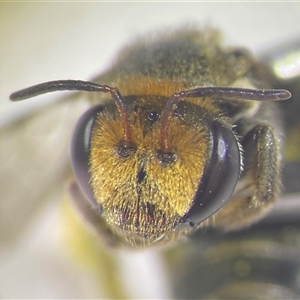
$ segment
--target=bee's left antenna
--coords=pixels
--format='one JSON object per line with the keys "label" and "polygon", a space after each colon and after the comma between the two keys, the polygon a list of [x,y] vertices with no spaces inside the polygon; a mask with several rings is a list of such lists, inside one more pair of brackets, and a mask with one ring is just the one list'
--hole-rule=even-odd
{"label": "bee's left antenna", "polygon": [[160,145],[162,152],[167,153],[170,151],[168,143],[168,132],[170,123],[170,119],[175,109],[179,102],[185,98],[189,98],[190,97],[195,98],[199,97],[200,98],[210,97],[211,99],[220,100],[241,100],[268,101],[278,101],[290,99],[291,95],[290,91],[279,89],[249,89],[230,87],[200,87],[194,89],[182,91],[178,93],[172,95],[167,103],[162,115],[160,141]]}

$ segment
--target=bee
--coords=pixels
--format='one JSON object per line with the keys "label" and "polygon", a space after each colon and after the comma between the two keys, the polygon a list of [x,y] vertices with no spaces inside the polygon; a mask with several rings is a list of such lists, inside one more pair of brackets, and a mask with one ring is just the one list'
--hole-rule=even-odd
{"label": "bee", "polygon": [[262,218],[277,200],[281,187],[282,138],[283,132],[278,105],[274,102],[290,99],[290,91],[272,88],[272,76],[250,53],[242,49],[224,48],[221,43],[219,31],[212,29],[207,30],[184,29],[160,35],[152,40],[142,40],[122,50],[113,67],[91,82],[76,80],[60,80],[43,83],[13,93],[9,98],[14,102],[49,92],[71,90],[94,93],[89,102],[93,104],[78,120],[71,143],[71,158],[75,181],[70,184],[70,192],[73,203],[83,216],[93,227],[107,245],[116,247],[122,245],[139,248],[170,243],[195,232],[202,228],[213,227],[228,231],[246,227]]}
{"label": "bee", "polygon": [[[52,188],[56,190],[62,177],[71,176],[72,181],[69,185],[70,199],[81,216],[100,237],[102,243],[111,247],[127,246],[131,248],[144,248],[161,245],[171,275],[170,288],[175,298],[233,297],[234,294],[217,294],[218,290],[225,290],[219,277],[231,278],[226,272],[227,262],[233,260],[234,270],[245,279],[253,266],[241,256],[235,256],[235,245],[243,245],[242,250],[248,247],[246,236],[253,230],[265,232],[263,222],[247,230],[248,226],[263,218],[266,213],[276,202],[281,190],[284,128],[286,124],[281,124],[283,110],[289,103],[290,93],[282,88],[271,70],[244,49],[226,48],[222,45],[219,31],[212,29],[185,29],[136,42],[122,50],[114,66],[90,82],[71,80],[62,80],[40,84],[12,94],[10,99],[17,101],[49,92],[67,90],[89,92],[87,101],[89,107],[79,119],[75,127],[71,141],[71,157],[73,176],[62,167]],[[127,298],[119,291],[121,284],[115,280],[119,272],[111,265],[110,257],[101,253],[95,265],[102,265],[111,298]],[[79,93],[67,97],[60,107],[66,111],[67,120],[62,121],[55,109],[55,122],[66,137],[66,124],[74,111],[78,111],[77,104],[87,94]],[[268,286],[241,284],[242,295],[254,296],[244,292],[258,288],[257,295]],[[52,157],[48,154],[42,158],[46,175],[52,172],[51,164],[45,167]],[[223,235],[216,234],[212,228],[228,231],[239,229],[244,230]],[[45,136],[38,144],[60,144]],[[61,158],[56,156],[53,164],[60,165]],[[81,231],[76,228],[76,238],[80,238]],[[220,270],[218,256],[224,264]],[[26,185],[24,175],[19,181]],[[191,243],[181,243],[188,237]],[[38,149],[29,151],[32,156]],[[210,286],[204,279],[206,273]],[[251,255],[251,248],[244,256]],[[263,244],[261,250],[270,244]],[[39,168],[40,176],[45,176]],[[222,247],[224,240],[227,247]],[[67,152],[64,148],[64,158]]]}

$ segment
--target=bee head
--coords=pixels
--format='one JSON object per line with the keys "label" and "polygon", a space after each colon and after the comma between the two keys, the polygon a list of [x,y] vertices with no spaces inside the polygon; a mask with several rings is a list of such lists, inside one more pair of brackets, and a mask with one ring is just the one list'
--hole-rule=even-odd
{"label": "bee head", "polygon": [[240,147],[230,125],[218,112],[211,100],[252,100],[263,101],[286,100],[292,95],[286,90],[252,90],[228,87],[203,87],[174,93],[167,97],[153,94],[122,96],[118,89],[90,82],[70,80],[62,80],[43,83],[14,93],[10,97],[13,102],[49,92],[64,90],[78,90],[109,93],[115,104],[98,105],[91,108],[80,118],[75,128],[71,145],[71,155],[73,170],[79,186],[90,203],[97,208],[113,231],[132,245],[140,246],[149,245],[162,241],[171,240],[182,233],[198,227],[225,204],[234,190],[240,173]]}
{"label": "bee head", "polygon": [[[240,155],[238,142],[231,129],[231,125],[218,116],[217,110],[207,98],[201,106],[184,100],[175,102],[174,98],[151,95],[131,95],[123,98],[126,113],[120,114],[117,107],[112,103],[91,109],[92,123],[89,110],[79,123],[79,131],[75,130],[74,139],[88,131],[85,165],[88,182],[85,188],[89,190],[93,202],[101,207],[101,213],[115,233],[134,246],[145,246],[168,240],[172,240],[183,232],[188,232],[196,228],[224,205],[235,188],[240,172]],[[126,142],[124,124],[130,128],[130,140]],[[73,166],[79,162],[73,153]],[[90,126],[90,130],[81,130],[86,127],[87,119]],[[82,148],[76,144],[72,148],[77,151]],[[129,119],[122,121],[124,115]]]}

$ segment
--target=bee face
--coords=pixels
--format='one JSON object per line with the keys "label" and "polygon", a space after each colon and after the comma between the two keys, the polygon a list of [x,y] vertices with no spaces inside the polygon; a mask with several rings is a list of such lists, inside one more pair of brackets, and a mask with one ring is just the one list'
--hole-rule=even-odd
{"label": "bee face", "polygon": [[[197,187],[198,180],[203,171],[203,163],[206,149],[204,132],[190,131],[187,125],[175,118],[170,126],[172,138],[170,145],[171,152],[164,156],[160,151],[160,130],[161,126],[159,121],[162,110],[160,105],[168,99],[153,99],[153,97],[143,97],[133,102],[134,110],[129,112],[132,135],[132,140],[130,148],[124,147],[124,137],[122,123],[117,119],[112,118],[112,114],[107,110],[100,113],[94,127],[91,143],[90,172],[95,197],[101,206],[109,225],[111,225],[117,233],[134,243],[139,243],[146,239],[146,244],[152,243],[174,229],[181,223],[181,219],[188,210]],[[186,184],[180,179],[186,176],[190,176],[194,180]],[[196,147],[191,147],[190,142],[192,138],[199,141]],[[149,109],[145,109],[142,102],[151,100]],[[198,155],[198,163],[190,169],[189,167]],[[182,150],[186,147],[187,154]],[[181,144],[177,141],[181,139]]]}
{"label": "bee face", "polygon": [[[93,107],[81,117],[75,129],[71,147],[73,168],[78,186],[92,205],[97,208],[97,217],[93,210],[83,212],[89,220],[92,215],[108,228],[106,233],[132,246],[145,246],[173,240],[178,237],[208,224],[213,224],[228,229],[244,226],[258,219],[276,199],[280,183],[280,129],[273,124],[277,113],[271,100],[283,100],[290,97],[289,92],[282,90],[270,90],[244,89],[245,85],[252,88],[251,78],[260,76],[260,68],[246,52],[226,50],[222,48],[216,31],[183,30],[172,34],[159,37],[155,42],[140,43],[131,48],[125,49],[114,67],[95,81],[116,84],[119,89],[97,83],[67,80],[44,83],[12,94],[11,99],[17,100],[52,91],[63,90],[79,90],[109,93],[114,101]],[[86,201],[77,195],[75,201]],[[242,150],[246,153],[242,162]],[[243,163],[246,169],[242,174]],[[265,116],[265,110],[270,112]]]}
{"label": "bee face", "polygon": [[[227,121],[209,101],[203,101],[201,106],[189,102],[183,101],[178,104],[168,123],[167,151],[162,149],[164,145],[163,134],[163,118],[168,111],[167,105],[170,99],[163,95],[164,87],[156,85],[161,96],[142,95],[125,96],[123,100],[128,116],[128,125],[131,137],[129,147],[124,140],[124,123],[116,106],[112,104],[99,107],[91,131],[90,145],[88,145],[85,159],[90,167],[85,169],[87,175],[82,187],[91,197],[91,202],[101,207],[102,214],[113,231],[132,245],[136,246],[147,245],[172,239],[184,232],[188,232],[220,207],[233,191],[240,171],[240,162],[238,145]],[[212,160],[219,168],[213,175],[219,177],[231,166],[232,174],[219,185],[220,196],[210,203],[209,198],[204,192],[202,179],[213,169],[208,163]],[[76,167],[82,146],[76,139],[73,145],[73,165],[76,173],[82,174],[82,169]],[[75,131],[74,136],[79,135],[90,121],[89,117],[84,116]],[[223,149],[220,155],[211,155],[222,142],[230,145],[230,150]],[[223,166],[218,160],[225,160],[224,156],[232,155]],[[94,112],[90,115],[94,119]],[[229,136],[224,135],[229,131]],[[222,125],[225,129],[223,133]]]}

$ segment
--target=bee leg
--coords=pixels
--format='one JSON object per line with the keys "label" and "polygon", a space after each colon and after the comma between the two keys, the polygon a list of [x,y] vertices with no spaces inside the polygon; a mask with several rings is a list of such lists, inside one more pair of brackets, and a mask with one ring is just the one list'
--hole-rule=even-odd
{"label": "bee leg", "polygon": [[109,228],[99,212],[91,206],[89,202],[86,200],[77,184],[73,181],[69,186],[69,193],[71,197],[71,201],[76,210],[80,215],[85,223],[89,225],[89,226],[100,238],[106,246],[111,247],[119,247],[120,243],[116,236],[112,232]]}
{"label": "bee leg", "polygon": [[273,128],[267,124],[259,124],[246,134],[242,142],[244,150],[244,172],[235,191],[231,201],[218,212],[215,219],[215,225],[220,226],[226,230],[236,229],[247,226],[263,217],[264,215],[277,199],[281,183],[281,177],[279,141]]}

